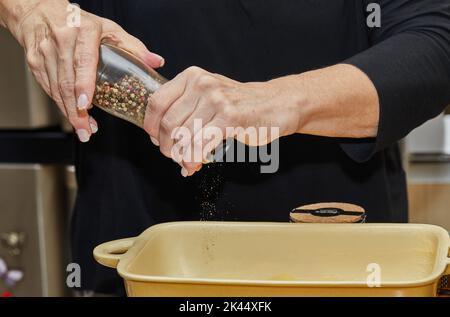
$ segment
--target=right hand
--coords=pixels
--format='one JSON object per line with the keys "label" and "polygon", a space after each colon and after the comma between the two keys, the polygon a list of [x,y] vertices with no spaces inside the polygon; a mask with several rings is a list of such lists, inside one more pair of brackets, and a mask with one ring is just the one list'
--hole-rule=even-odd
{"label": "right hand", "polygon": [[[142,42],[127,33],[118,25],[110,20],[102,18],[81,10],[80,27],[70,27],[67,22],[69,1],[63,0],[22,0],[16,2],[13,12],[5,14],[3,22],[25,49],[28,66],[38,82],[48,95],[53,99],[75,129],[80,141],[87,142],[93,133],[98,130],[97,122],[86,112],[91,106],[95,89],[96,73],[99,54],[99,47],[102,42],[109,43],[130,52],[145,62],[153,69],[164,65],[164,59],[160,56],[149,51]],[[23,4],[22,10],[17,7]]]}

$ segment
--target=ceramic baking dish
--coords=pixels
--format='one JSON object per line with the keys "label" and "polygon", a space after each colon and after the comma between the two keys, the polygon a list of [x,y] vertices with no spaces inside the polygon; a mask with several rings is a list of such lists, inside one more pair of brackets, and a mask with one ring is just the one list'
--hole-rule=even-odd
{"label": "ceramic baking dish", "polygon": [[107,242],[95,248],[94,255],[97,262],[116,269],[125,282],[128,296],[328,296],[436,296],[439,277],[450,273],[450,263],[449,254],[450,240],[448,232],[438,226],[411,224],[300,224],[276,223],[197,222],[173,222],[150,227],[138,237]]}

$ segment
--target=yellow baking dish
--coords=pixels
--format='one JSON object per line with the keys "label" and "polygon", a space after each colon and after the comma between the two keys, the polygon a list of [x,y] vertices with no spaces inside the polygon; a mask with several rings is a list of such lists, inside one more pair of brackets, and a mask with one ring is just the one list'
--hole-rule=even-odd
{"label": "yellow baking dish", "polygon": [[450,263],[449,254],[450,240],[448,232],[438,226],[413,224],[304,224],[270,223],[204,222],[175,222],[152,226],[138,237],[107,242],[95,248],[94,255],[97,262],[116,269],[124,280],[128,296],[328,296],[436,296],[439,277],[450,273]]}

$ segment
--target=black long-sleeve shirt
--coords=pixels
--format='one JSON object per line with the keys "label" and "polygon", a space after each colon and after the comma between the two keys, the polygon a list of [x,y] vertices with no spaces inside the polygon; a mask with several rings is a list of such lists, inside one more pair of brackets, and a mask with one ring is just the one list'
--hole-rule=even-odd
{"label": "black long-sleeve shirt", "polygon": [[359,161],[367,160],[375,153],[396,142],[407,135],[413,129],[442,112],[445,105],[450,104],[450,0],[384,0],[378,1],[364,0],[366,8],[371,2],[380,4],[382,23],[380,28],[367,28],[370,48],[344,61],[356,66],[365,72],[375,85],[379,96],[380,104],[380,118],[378,134],[375,143],[355,147],[344,145],[344,149],[354,158]]}
{"label": "black long-sleeve shirt", "polygon": [[[160,154],[143,131],[97,110],[92,112],[99,122],[100,132],[87,144],[80,145],[77,166],[79,189],[73,224],[73,259],[83,266],[83,288],[109,291],[117,281],[114,272],[95,265],[91,255],[92,248],[103,241],[136,235],[149,226],[160,222],[189,219],[252,220],[288,221],[290,211],[297,206],[320,202],[345,202],[357,204],[366,209],[369,222],[407,222],[406,182],[396,142],[417,126],[441,112],[450,101],[450,2],[446,0],[253,0],[90,0],[81,2],[82,8],[113,19],[155,51],[166,58],[166,66],[159,71],[169,79],[192,64],[240,81],[262,81],[341,63],[352,64],[364,71],[374,83],[380,99],[380,122],[377,137],[373,139],[347,140],[298,135],[282,138],[280,142],[280,168],[276,174],[260,174],[260,163],[236,163],[209,165],[192,178],[184,179],[179,175],[179,167]],[[381,28],[372,28],[367,25],[367,5],[373,1],[381,6]]]}

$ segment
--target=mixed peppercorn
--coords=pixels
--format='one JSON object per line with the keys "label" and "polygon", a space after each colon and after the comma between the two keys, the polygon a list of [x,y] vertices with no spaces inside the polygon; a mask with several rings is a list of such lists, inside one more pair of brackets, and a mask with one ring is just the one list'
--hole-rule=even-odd
{"label": "mixed peppercorn", "polygon": [[126,75],[121,79],[114,83],[104,81],[97,84],[94,99],[96,105],[106,111],[120,116],[142,127],[144,122],[145,112],[149,95],[151,94],[149,92],[145,87],[143,83],[137,77]]}

